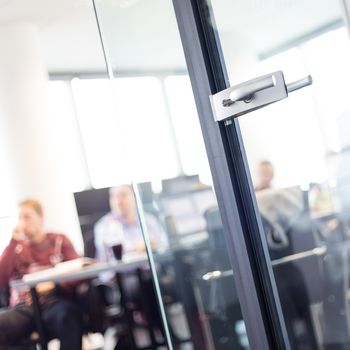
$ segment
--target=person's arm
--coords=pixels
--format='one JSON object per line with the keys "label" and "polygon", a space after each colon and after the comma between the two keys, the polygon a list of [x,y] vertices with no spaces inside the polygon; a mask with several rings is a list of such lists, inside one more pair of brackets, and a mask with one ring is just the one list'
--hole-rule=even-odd
{"label": "person's arm", "polygon": [[19,242],[12,238],[9,244],[4,251],[0,258],[0,287],[3,288],[7,287],[14,270],[16,254],[15,251],[16,247]]}
{"label": "person's arm", "polygon": [[3,288],[8,286],[9,281],[13,274],[15,266],[16,256],[16,248],[22,239],[23,238],[23,234],[20,226],[18,225],[13,229],[12,236],[11,240],[6,248],[0,258],[0,287]]}
{"label": "person's arm", "polygon": [[61,237],[62,241],[61,253],[62,255],[63,261],[67,261],[79,258],[80,256],[76,251],[71,242],[66,236],[62,235]]}

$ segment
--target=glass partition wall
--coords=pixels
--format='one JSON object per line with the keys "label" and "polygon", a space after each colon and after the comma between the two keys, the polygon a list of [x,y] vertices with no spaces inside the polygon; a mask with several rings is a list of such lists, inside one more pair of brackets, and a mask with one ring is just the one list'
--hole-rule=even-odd
{"label": "glass partition wall", "polygon": [[[337,350],[350,348],[349,228],[350,224],[349,148],[350,130],[348,87],[350,54],[349,35],[350,1],[346,0],[87,0],[42,2],[38,18],[33,18],[33,7],[22,0],[20,17],[23,22],[33,22],[35,29],[30,36],[27,27],[14,25],[9,35],[1,31],[2,52],[0,61],[1,118],[0,161],[3,166],[0,180],[0,250],[7,245],[17,220],[11,205],[29,194],[43,201],[48,226],[68,234],[78,251],[108,261],[122,257],[126,266],[139,267],[119,274],[116,281],[128,288],[119,288],[127,315],[120,334],[134,332],[135,347],[206,350],[279,349],[308,350]],[[215,123],[208,96],[225,88],[282,69],[287,84],[310,74],[314,77],[312,86],[292,94],[285,100],[250,114]],[[3,22],[17,23],[18,6],[7,1],[1,15]],[[121,224],[126,231],[125,245],[116,244],[121,228],[114,221],[122,211],[125,216]],[[261,90],[233,102],[246,108]],[[135,293],[135,283],[142,286],[142,293]],[[225,100],[223,106],[228,108],[232,101]],[[76,212],[83,232],[82,239]]]}
{"label": "glass partition wall", "polygon": [[[105,282],[118,283],[125,317],[117,335],[119,346],[132,349],[126,338],[133,331],[134,347],[207,350],[279,349],[318,350],[337,350],[350,348],[349,265],[349,145],[350,133],[348,88],[350,55],[349,36],[350,0],[96,0],[43,2],[42,16],[32,17],[33,8],[22,0],[21,17],[24,22],[33,22],[35,29],[28,37],[28,27],[14,25],[11,32],[0,32],[3,49],[0,61],[1,113],[1,165],[0,232],[0,250],[7,245],[16,220],[10,205],[28,195],[42,199],[48,226],[68,234],[78,251],[108,261],[122,258],[126,272],[106,276]],[[208,96],[235,84],[283,69],[285,81],[289,83],[311,74],[313,85],[292,94],[285,100],[247,115],[215,122]],[[220,100],[222,106],[249,106],[262,91],[258,89],[234,101]],[[17,6],[7,2],[2,15],[3,22],[16,22]],[[119,236],[122,230],[126,237],[121,246]],[[117,300],[118,288],[112,288],[113,295]],[[76,212],[83,232],[82,239]]]}
{"label": "glass partition wall", "polygon": [[[275,278],[291,349],[344,349],[349,347],[349,253],[348,249],[349,223],[348,177],[349,121],[348,95],[349,59],[349,2],[345,0],[299,1],[192,1],[201,13],[212,6],[213,17],[202,15],[212,21],[204,25],[213,27],[222,45],[222,60],[226,63],[230,84],[235,85],[263,75],[282,70],[287,84],[311,74],[314,79],[312,87],[293,94],[284,101],[246,116],[221,122],[221,127],[228,135],[241,134],[229,146],[233,154],[247,151],[248,164],[253,178],[255,194],[255,215],[270,259],[267,263]],[[174,14],[170,1],[136,1],[112,2],[107,0],[96,3],[103,41],[115,93],[114,97],[116,112],[124,138],[134,134],[133,146],[125,150],[136,195],[139,199],[139,211],[145,237],[150,249],[149,258],[154,264],[155,280],[161,295],[159,299],[168,331],[175,345],[187,341],[196,349],[219,349],[248,347],[219,214],[208,167]],[[162,223],[168,247],[162,252],[152,243],[151,230],[144,219],[151,213]],[[159,92],[150,93],[140,81],[156,77]],[[118,88],[118,80],[133,77],[129,90]],[[255,99],[253,94],[234,103],[248,104]],[[187,321],[187,327],[177,328],[179,318]],[[250,179],[242,179],[246,186],[250,188]],[[157,173],[147,172],[151,167],[157,167]],[[212,55],[220,55],[214,45]],[[169,128],[163,127],[165,119]],[[265,279],[274,280],[266,274]]]}
{"label": "glass partition wall", "polygon": [[[94,132],[105,133],[103,156],[95,159],[102,164],[101,171],[109,170],[107,183],[99,183],[100,187],[132,183],[137,203],[138,213],[146,245],[163,324],[157,336],[168,341],[168,349],[248,349],[248,343],[226,245],[197,114],[172,2],[161,0],[115,2],[105,0],[94,2],[113,90],[113,113],[107,117],[102,115],[93,128]],[[80,82],[89,90],[88,82]]]}
{"label": "glass partition wall", "polygon": [[[346,349],[350,347],[349,278],[349,152],[350,129],[348,85],[350,76],[349,1],[324,0],[320,1],[223,1],[211,0],[213,20],[208,25],[215,28],[222,46],[222,51],[231,87],[246,82],[245,89],[250,88],[250,80],[282,70],[287,85],[311,74],[313,81],[312,85],[292,93],[283,101],[242,116],[223,120],[226,130],[240,129],[249,167],[254,182],[255,196],[258,209],[256,214],[262,224],[281,304],[291,349]],[[259,93],[255,92],[242,100],[233,102],[247,107],[259,99]]]}

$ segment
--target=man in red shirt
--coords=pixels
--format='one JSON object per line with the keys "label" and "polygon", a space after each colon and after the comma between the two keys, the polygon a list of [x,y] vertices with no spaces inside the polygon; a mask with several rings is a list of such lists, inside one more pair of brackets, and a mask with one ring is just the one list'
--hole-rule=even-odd
{"label": "man in red shirt", "polygon": [[[46,233],[43,228],[43,212],[41,204],[35,200],[30,199],[20,202],[19,207],[19,222],[17,227],[13,230],[12,239],[0,258],[0,288],[8,287],[10,280],[21,278],[25,274],[54,266],[60,262],[74,259],[79,257],[68,238],[61,234],[51,233]],[[74,283],[68,283],[57,286],[47,283],[43,285],[38,285],[37,289],[41,303],[43,323],[48,337],[60,339],[61,350],[81,350],[82,320],[81,311],[71,297],[74,290]],[[28,338],[35,329],[35,321],[29,291],[23,291],[11,290],[10,297],[10,307],[0,312],[0,349],[7,349],[11,345],[16,343],[22,338]]]}

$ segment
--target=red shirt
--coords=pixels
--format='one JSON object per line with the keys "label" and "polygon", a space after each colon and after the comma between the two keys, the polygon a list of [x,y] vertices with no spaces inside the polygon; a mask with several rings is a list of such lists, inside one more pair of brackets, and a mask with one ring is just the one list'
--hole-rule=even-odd
{"label": "red shirt", "polygon": [[[57,263],[78,258],[79,257],[69,239],[64,234],[47,233],[45,239],[38,244],[30,243],[26,241],[19,241],[12,239],[0,258],[0,287],[7,287],[10,281],[13,280],[22,278],[25,274],[46,268],[55,266]],[[11,291],[11,304],[15,304],[22,301],[23,297],[18,299],[18,295],[14,296],[14,291]]]}

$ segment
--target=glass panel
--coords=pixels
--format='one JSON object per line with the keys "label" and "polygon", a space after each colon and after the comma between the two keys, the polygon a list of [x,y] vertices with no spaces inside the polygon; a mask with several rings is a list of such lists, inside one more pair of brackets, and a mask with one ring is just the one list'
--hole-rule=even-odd
{"label": "glass panel", "polygon": [[270,256],[292,349],[346,349],[350,348],[349,269],[349,203],[350,174],[349,159],[350,131],[350,109],[348,93],[350,49],[348,33],[343,21],[346,1],[322,0],[232,1],[212,0],[213,8],[227,66],[231,85],[283,69],[286,82],[290,83],[311,73],[314,82],[312,86],[293,93],[287,99],[239,118],[240,125],[256,192],[256,197],[269,248]]}
{"label": "glass panel", "polygon": [[[96,4],[99,21],[113,79],[115,106],[110,118],[95,112],[89,107],[85,114],[90,116],[82,126],[86,135],[100,133],[101,141],[108,150],[104,153],[107,158],[102,158],[98,150],[92,150],[96,169],[94,180],[100,185],[117,186],[125,181],[120,176],[125,170],[130,171],[138,207],[138,213],[150,260],[154,264],[153,275],[156,289],[159,293],[162,316],[172,340],[170,348],[187,349],[248,349],[248,343],[229,260],[215,195],[212,188],[209,168],[179,35],[171,0],[119,1],[100,0]],[[90,90],[93,104],[93,98],[103,98],[103,94]],[[86,89],[90,89],[87,81],[78,81]],[[164,337],[166,333],[161,328],[160,337]],[[116,204],[120,213],[121,202]],[[136,233],[141,236],[141,229]],[[105,123],[101,125],[101,117]]]}

